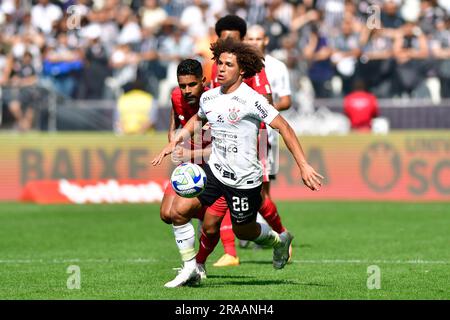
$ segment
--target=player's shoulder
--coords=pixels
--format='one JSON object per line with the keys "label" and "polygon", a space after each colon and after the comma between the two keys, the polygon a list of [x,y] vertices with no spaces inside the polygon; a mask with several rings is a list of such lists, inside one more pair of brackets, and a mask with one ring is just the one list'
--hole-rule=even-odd
{"label": "player's shoulder", "polygon": [[172,101],[181,101],[182,97],[182,93],[180,88],[179,87],[175,87],[172,91],[171,93],[171,97]]}
{"label": "player's shoulder", "polygon": [[200,98],[200,102],[203,104],[216,99],[219,96],[220,92],[220,87],[212,88],[205,87],[205,89]]}
{"label": "player's shoulder", "polygon": [[254,100],[265,99],[264,96],[263,96],[246,83],[244,82],[240,85],[241,95],[243,95],[248,98]]}
{"label": "player's shoulder", "polygon": [[266,54],[265,57],[265,64],[267,65],[271,65],[272,67],[279,68],[286,68],[286,64],[282,61],[268,54]]}

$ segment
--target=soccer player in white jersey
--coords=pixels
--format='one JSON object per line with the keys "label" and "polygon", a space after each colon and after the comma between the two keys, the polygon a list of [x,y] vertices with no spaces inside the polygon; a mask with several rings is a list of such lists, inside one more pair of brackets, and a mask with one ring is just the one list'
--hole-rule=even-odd
{"label": "soccer player in white jersey", "polygon": [[[194,129],[201,122],[209,122],[212,136],[212,152],[208,162],[204,167],[207,177],[207,185],[203,193],[198,198],[184,198],[183,203],[179,203],[176,210],[180,211],[211,204],[221,196],[225,197],[231,212],[233,230],[239,239],[252,241],[261,245],[273,246],[273,265],[275,269],[283,269],[289,258],[289,247],[294,237],[287,231],[279,234],[266,225],[257,223],[256,216],[261,203],[262,167],[258,157],[257,143],[260,123],[264,122],[279,131],[298,166],[304,184],[312,190],[320,190],[322,177],[307,162],[302,148],[293,130],[286,121],[269,102],[242,81],[260,71],[263,66],[262,55],[251,46],[231,39],[224,39],[212,44],[211,48],[219,69],[218,80],[221,86],[202,94],[198,113],[190,119],[186,125],[152,162],[153,166],[160,164],[164,157],[172,153],[178,144],[194,134]],[[184,284],[193,279],[198,279],[198,272],[195,266],[186,265]],[[205,214],[205,222],[212,216]]]}

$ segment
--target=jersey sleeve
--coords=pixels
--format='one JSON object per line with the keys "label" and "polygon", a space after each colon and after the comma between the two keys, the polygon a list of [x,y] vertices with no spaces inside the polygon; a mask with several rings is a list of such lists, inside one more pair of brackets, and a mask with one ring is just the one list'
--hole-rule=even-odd
{"label": "jersey sleeve", "polygon": [[269,124],[278,116],[279,112],[277,109],[270,104],[268,102],[264,97],[260,96],[258,96],[255,100],[253,105],[251,107],[251,114],[257,119],[266,123],[267,124]]}
{"label": "jersey sleeve", "polygon": [[177,92],[176,88],[172,90],[171,95],[171,102],[172,108],[176,116],[177,114],[178,116],[177,107]]}

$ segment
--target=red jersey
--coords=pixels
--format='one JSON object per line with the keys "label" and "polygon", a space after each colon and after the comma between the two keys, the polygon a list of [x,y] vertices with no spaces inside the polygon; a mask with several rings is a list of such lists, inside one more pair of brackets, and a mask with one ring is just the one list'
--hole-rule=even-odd
{"label": "red jersey", "polygon": [[[197,113],[199,108],[199,104],[191,105],[184,101],[182,93],[180,88],[176,87],[172,92],[171,97],[172,107],[174,111],[175,115],[178,119],[182,127],[185,126],[189,119]],[[210,90],[208,87],[204,87],[204,91]]]}
{"label": "red jersey", "polygon": [[[271,87],[267,78],[264,67],[259,73],[254,76],[250,78],[244,79],[244,82],[257,92],[263,95],[267,95],[272,93],[271,91]],[[220,86],[220,85],[217,80],[217,76],[218,72],[217,63],[214,63],[212,67],[211,84],[213,88]]]}
{"label": "red jersey", "polygon": [[[171,97],[172,106],[174,113],[174,115],[178,120],[181,126],[184,127],[191,117],[197,114],[199,108],[199,104],[191,105],[187,103],[184,99],[180,88],[176,87],[172,92]],[[206,147],[212,142],[205,136],[206,130],[202,130],[202,148]],[[210,89],[208,87],[204,87],[204,92]],[[195,145],[191,139],[191,146],[193,149],[194,145]],[[200,143],[197,144],[200,145]]]}
{"label": "red jersey", "polygon": [[376,97],[372,94],[368,92],[362,91],[356,91],[344,97],[344,110],[345,114],[349,117],[351,123],[351,127],[355,129],[370,129],[371,125],[371,120],[378,115],[378,105]]}

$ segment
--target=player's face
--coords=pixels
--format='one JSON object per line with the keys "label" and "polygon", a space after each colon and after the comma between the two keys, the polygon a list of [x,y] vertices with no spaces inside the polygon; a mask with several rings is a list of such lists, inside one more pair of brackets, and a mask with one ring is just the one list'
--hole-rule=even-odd
{"label": "player's face", "polygon": [[236,30],[223,30],[220,35],[220,39],[224,40],[227,38],[231,38],[236,41],[241,41],[241,39],[240,32]]}
{"label": "player's face", "polygon": [[268,41],[267,37],[265,37],[264,31],[260,30],[249,30],[245,39],[246,43],[253,46],[262,52],[264,52],[266,47],[268,43]]}
{"label": "player's face", "polygon": [[204,83],[204,79],[195,77],[194,75],[179,75],[178,78],[178,84],[183,96],[183,99],[189,104],[194,104],[198,103],[200,97],[203,91]]}
{"label": "player's face", "polygon": [[239,78],[244,72],[240,69],[235,55],[231,53],[225,52],[220,55],[220,56],[217,62],[218,68],[218,75],[217,77],[218,83],[222,86],[228,87],[232,85],[237,82]]}

